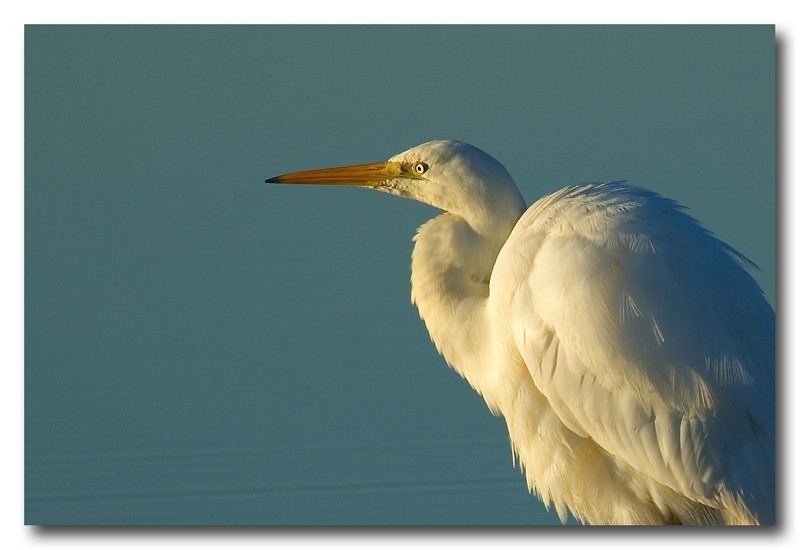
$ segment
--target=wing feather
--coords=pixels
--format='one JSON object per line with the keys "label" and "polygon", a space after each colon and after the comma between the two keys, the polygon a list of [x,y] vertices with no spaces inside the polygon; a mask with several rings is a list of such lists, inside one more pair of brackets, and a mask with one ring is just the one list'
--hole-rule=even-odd
{"label": "wing feather", "polygon": [[746,260],[705,230],[673,202],[649,192],[618,183],[569,188],[539,201],[523,216],[497,259],[491,292],[504,293],[511,309],[507,312],[519,352],[535,384],[566,427],[580,437],[590,438],[615,460],[690,501],[721,510],[741,508],[737,513],[754,515],[762,522],[774,522],[774,313],[744,267]]}

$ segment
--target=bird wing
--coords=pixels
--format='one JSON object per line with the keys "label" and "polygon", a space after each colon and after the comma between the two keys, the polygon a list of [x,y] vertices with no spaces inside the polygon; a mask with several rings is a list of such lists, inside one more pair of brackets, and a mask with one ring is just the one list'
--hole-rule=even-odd
{"label": "bird wing", "polygon": [[491,291],[505,294],[507,317],[518,351],[536,385],[565,426],[580,437],[592,439],[612,457],[694,501],[720,508],[740,502],[763,521],[772,521],[774,479],[774,313],[742,264],[747,261],[708,232],[674,203],[655,194],[620,183],[567,188],[536,203],[520,220],[497,259]]}

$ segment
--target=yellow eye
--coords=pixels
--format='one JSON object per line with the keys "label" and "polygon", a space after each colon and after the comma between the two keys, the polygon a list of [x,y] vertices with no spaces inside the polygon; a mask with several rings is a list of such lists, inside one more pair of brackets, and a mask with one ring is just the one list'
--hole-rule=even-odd
{"label": "yellow eye", "polygon": [[426,163],[422,162],[418,162],[413,165],[413,170],[416,175],[421,175],[425,173],[428,169],[428,165]]}

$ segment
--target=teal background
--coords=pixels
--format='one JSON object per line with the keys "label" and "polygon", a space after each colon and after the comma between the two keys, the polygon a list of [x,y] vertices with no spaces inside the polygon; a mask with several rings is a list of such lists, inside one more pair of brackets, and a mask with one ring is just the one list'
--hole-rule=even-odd
{"label": "teal background", "polygon": [[437,212],[431,207],[360,189],[267,186],[263,179],[291,170],[381,160],[428,139],[455,138],[480,146],[506,165],[529,203],[563,185],[623,178],[677,199],[710,229],[761,266],[754,275],[775,305],[775,43],[773,26],[489,26],[485,27],[393,26],[27,26],[25,38],[25,521],[33,524],[554,524],[559,520],[528,493],[512,461],[504,424],[437,354],[409,299],[409,265],[414,229]]}

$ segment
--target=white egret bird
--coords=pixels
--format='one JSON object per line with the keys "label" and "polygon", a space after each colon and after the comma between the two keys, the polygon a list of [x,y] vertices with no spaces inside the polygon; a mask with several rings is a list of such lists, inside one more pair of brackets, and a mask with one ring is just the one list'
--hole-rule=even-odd
{"label": "white egret bird", "polygon": [[445,212],[418,228],[411,263],[411,296],[439,352],[506,421],[513,449],[525,471],[528,487],[565,520],[569,511],[581,522],[596,524],[774,524],[775,444],[775,314],[744,267],[748,260],[708,232],[673,201],[621,182],[570,186],[541,199],[528,209],[507,170],[495,159],[471,145],[455,141],[432,141],[405,151],[384,162],[298,172],[269,179],[269,183],[356,185],[425,202]]}

